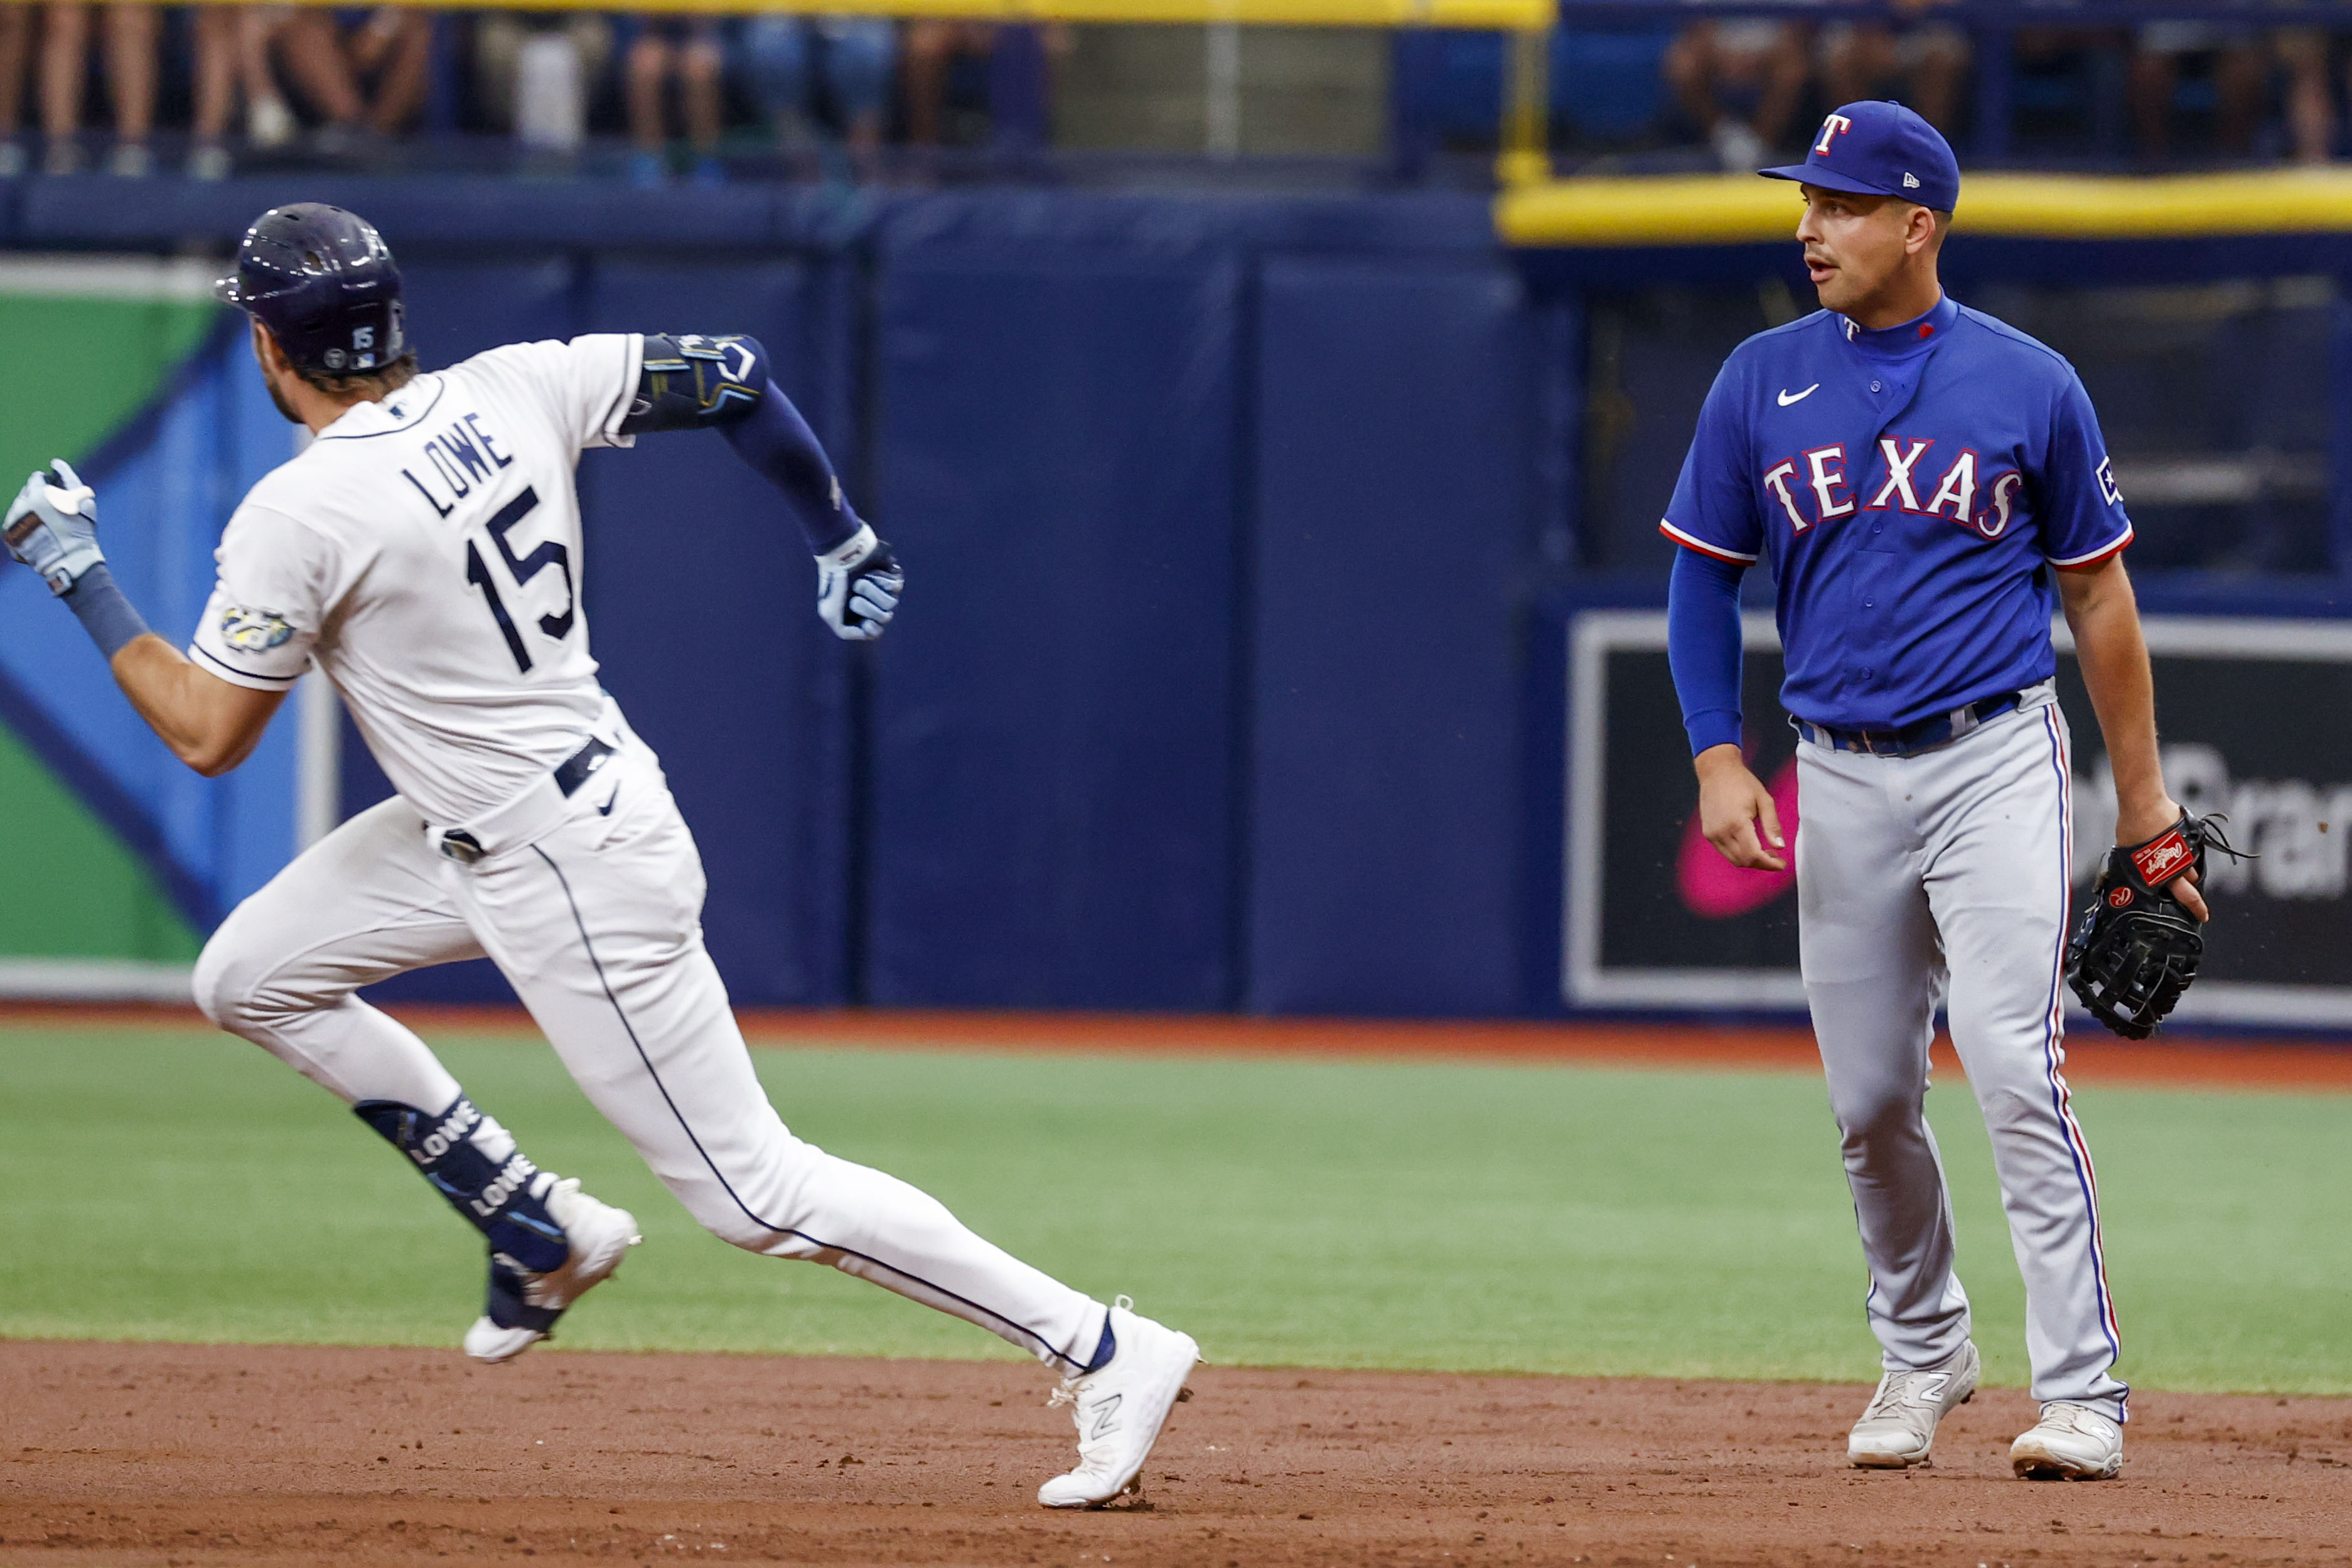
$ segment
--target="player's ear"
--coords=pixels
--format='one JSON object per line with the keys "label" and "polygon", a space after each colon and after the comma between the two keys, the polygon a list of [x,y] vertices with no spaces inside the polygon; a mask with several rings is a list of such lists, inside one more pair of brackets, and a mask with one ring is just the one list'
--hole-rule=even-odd
{"label": "player's ear", "polygon": [[1936,211],[1922,205],[1914,205],[1908,208],[1906,241],[1906,251],[1911,254],[1931,253],[1939,247],[1942,227]]}

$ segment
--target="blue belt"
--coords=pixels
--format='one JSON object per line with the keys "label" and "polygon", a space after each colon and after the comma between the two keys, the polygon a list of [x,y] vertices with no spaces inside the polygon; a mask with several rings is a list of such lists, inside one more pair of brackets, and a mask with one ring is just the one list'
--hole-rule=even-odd
{"label": "blue belt", "polygon": [[1853,730],[1817,724],[1792,716],[1790,723],[1802,739],[1828,749],[1888,756],[1907,756],[1938,748],[1964,736],[1991,718],[2018,710],[2026,693],[2013,690],[1990,697],[1945,714],[1935,715],[1895,730],[1875,731]]}
{"label": "blue belt", "polygon": [[[593,736],[584,745],[551,771],[552,780],[560,793],[568,799],[614,752],[614,746]],[[438,846],[441,854],[462,864],[472,865],[482,859],[487,852],[479,838],[462,827],[443,832]]]}

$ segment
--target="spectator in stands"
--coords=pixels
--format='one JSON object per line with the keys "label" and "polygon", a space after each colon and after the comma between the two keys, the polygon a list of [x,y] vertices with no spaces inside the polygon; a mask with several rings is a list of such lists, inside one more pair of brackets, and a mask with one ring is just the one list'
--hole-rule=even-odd
{"label": "spectator in stands", "polygon": [[1788,138],[1809,77],[1810,25],[1775,19],[1745,18],[1732,21],[1695,23],[1684,28],[1664,57],[1663,69],[1681,105],[1727,170],[1749,171],[1761,166],[1771,153],[1790,146]]}
{"label": "spectator in stands", "polygon": [[18,137],[21,132],[25,80],[29,61],[34,9],[29,4],[0,3],[0,178],[15,178],[24,174],[27,161]]}
{"label": "spectator in stands", "polygon": [[940,144],[954,65],[961,57],[986,60],[994,48],[996,27],[990,24],[924,18],[909,22],[905,45],[908,141],[919,147],[935,147]]}
{"label": "spectator in stands", "polygon": [[[528,12],[502,9],[478,13],[474,25],[475,85],[484,119],[497,130],[531,134],[527,122],[550,111],[526,103],[524,59],[528,51],[554,44],[568,49],[574,101],[566,107],[579,118],[578,132],[583,136],[592,85],[604,79],[614,51],[614,30],[609,18],[593,12]],[[543,127],[538,132],[555,141]]]}
{"label": "spectator in stands", "polygon": [[[2329,80],[2330,35],[2319,27],[2281,27],[2273,34],[2273,47],[2287,79],[2284,107],[2292,155],[2296,162],[2310,164],[2325,163],[2332,157],[2336,134],[2336,121]],[[2352,68],[2347,68],[2347,89],[2352,89]]]}
{"label": "spectator in stands", "polygon": [[2129,94],[2137,148],[2142,158],[2158,162],[2170,154],[2172,119],[2184,61],[2193,58],[2210,68],[2214,90],[2216,141],[2222,151],[2237,157],[2250,157],[2263,112],[2269,61],[2260,30],[2252,26],[2201,20],[2161,20],[2141,24],[2130,66]]}
{"label": "spectator in stands", "polygon": [[908,22],[904,44],[908,142],[917,147],[937,147],[945,137],[954,68],[960,59],[982,63],[990,78],[989,102],[992,133],[1003,142],[1043,142],[1052,68],[1075,48],[1075,36],[1066,26],[1032,26],[927,19]]}
{"label": "spectator in stands", "polygon": [[1823,27],[1820,53],[1823,86],[1831,103],[1842,103],[1888,96],[1890,91],[1948,137],[1954,132],[1971,50],[1967,33],[1954,22],[1926,19],[1936,0],[1894,0],[1894,8],[1906,17],[1899,26],[1880,22],[1839,22]]}
{"label": "spectator in stands", "polygon": [[[145,4],[119,3],[105,5],[105,79],[116,140],[106,164],[110,174],[141,178],[153,172],[149,140],[156,110],[160,9]],[[92,5],[55,2],[44,7],[40,79],[45,173],[61,174],[79,172],[84,163],[80,141]]]}
{"label": "spectator in stands", "polygon": [[427,89],[433,20],[425,11],[382,5],[350,22],[344,13],[301,5],[284,22],[279,33],[279,51],[296,87],[322,121],[316,140],[320,152],[335,155],[362,150],[370,142],[394,137],[405,129],[422,108]]}
{"label": "spectator in stands", "polygon": [[828,103],[861,177],[874,176],[889,109],[898,47],[895,25],[887,18],[831,16],[799,17],[771,12],[750,19],[743,38],[752,80],[771,123],[787,149],[811,144],[820,100]]}
{"label": "spectator in stands", "polygon": [[696,184],[718,184],[726,178],[717,154],[722,121],[723,49],[718,20],[708,16],[656,18],[640,15],[625,59],[627,113],[634,150],[630,168],[631,181],[642,185],[661,184],[667,177],[668,115],[666,109],[670,82],[677,81],[686,134],[695,158],[690,177]]}
{"label": "spectator in stands", "polygon": [[284,17],[281,7],[254,5],[206,5],[194,7],[194,100],[188,174],[202,181],[224,178],[232,171],[233,160],[226,145],[241,95],[246,107],[247,142],[258,149],[280,147],[294,139],[298,124],[279,91],[270,63],[271,46]]}

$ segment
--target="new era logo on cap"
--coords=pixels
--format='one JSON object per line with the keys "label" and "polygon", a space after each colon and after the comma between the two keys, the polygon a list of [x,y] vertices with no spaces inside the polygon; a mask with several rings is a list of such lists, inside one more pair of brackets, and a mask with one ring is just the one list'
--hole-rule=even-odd
{"label": "new era logo on cap", "polygon": [[1948,142],[1919,115],[1897,102],[1871,100],[1846,104],[1825,117],[1802,164],[1759,170],[1761,175],[1853,193],[1898,195],[1941,212],[1956,208],[1960,173]]}

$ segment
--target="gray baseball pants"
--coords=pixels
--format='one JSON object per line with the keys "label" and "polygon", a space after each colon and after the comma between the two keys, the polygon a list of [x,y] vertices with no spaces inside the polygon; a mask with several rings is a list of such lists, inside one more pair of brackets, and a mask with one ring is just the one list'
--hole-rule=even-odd
{"label": "gray baseball pants", "polygon": [[2063,954],[2068,914],[2072,784],[2070,733],[2056,704],[2042,694],[1933,752],[1896,758],[1799,744],[1801,827],[1796,847],[1801,967],[1872,1282],[1865,1308],[1888,1370],[1925,1370],[1953,1355],[1970,1333],[1969,1301],[1954,1271],[1954,1227],[1939,1152],[1924,1113],[1935,1013],[1943,999],[1955,1047],[1986,1121],[2027,1300],[2027,1337],[2034,1398],[2079,1402],[2123,1421],[2128,1389],[2111,1373],[2121,1349],[2105,1274],[2093,1167],[2063,1073]]}

